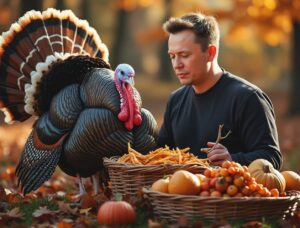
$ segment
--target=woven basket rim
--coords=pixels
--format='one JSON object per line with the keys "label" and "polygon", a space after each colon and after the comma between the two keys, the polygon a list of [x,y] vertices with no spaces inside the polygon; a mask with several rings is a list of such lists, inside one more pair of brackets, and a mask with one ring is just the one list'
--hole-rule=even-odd
{"label": "woven basket rim", "polygon": [[185,195],[166,193],[159,192],[150,190],[150,187],[143,187],[142,190],[144,194],[148,195],[152,195],[156,197],[160,197],[170,199],[188,201],[196,201],[219,202],[233,203],[248,202],[268,202],[270,201],[275,202],[273,201],[281,202],[297,200],[297,199],[300,200],[300,192],[296,195],[280,197],[252,197],[248,196],[238,197],[219,197],[207,196],[189,195]]}
{"label": "woven basket rim", "polygon": [[108,167],[112,167],[116,168],[125,169],[128,171],[132,170],[132,171],[136,172],[137,171],[152,171],[150,172],[166,169],[172,168],[176,169],[180,168],[184,169],[188,167],[196,167],[205,169],[209,168],[209,167],[201,165],[197,163],[181,164],[168,164],[148,165],[144,165],[125,163],[120,163],[116,161],[121,157],[119,156],[113,156],[111,157],[105,157],[103,158],[103,162],[104,166]]}
{"label": "woven basket rim", "polygon": [[[258,219],[264,217],[279,217],[283,218],[292,214],[296,209],[297,204],[300,203],[300,194],[299,192],[295,195],[280,197],[217,197],[194,195],[184,195],[164,193],[153,191],[147,186],[142,188],[143,196],[149,202],[152,207],[153,211],[155,217],[166,220],[176,222],[181,216],[185,216],[190,219],[201,217],[214,221],[217,219],[244,219],[249,220]],[[175,209],[181,207],[180,211]]]}

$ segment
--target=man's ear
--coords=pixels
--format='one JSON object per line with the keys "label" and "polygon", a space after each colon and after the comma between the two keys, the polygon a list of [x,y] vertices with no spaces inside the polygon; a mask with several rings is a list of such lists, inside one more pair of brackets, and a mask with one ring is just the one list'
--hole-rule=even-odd
{"label": "man's ear", "polygon": [[216,55],[217,51],[217,49],[215,45],[209,45],[208,49],[209,59],[211,61],[213,61]]}

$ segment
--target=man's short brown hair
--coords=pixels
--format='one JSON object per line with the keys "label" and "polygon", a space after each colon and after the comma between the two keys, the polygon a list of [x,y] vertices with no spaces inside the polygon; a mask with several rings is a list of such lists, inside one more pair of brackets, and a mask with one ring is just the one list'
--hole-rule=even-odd
{"label": "man's short brown hair", "polygon": [[216,20],[213,16],[207,16],[201,13],[189,13],[179,18],[175,18],[173,17],[164,23],[163,27],[166,32],[170,34],[174,34],[181,31],[189,29],[193,31],[196,36],[197,42],[199,42],[202,46],[203,51],[207,50],[208,46],[211,44],[218,46],[219,42],[219,28],[218,24]]}

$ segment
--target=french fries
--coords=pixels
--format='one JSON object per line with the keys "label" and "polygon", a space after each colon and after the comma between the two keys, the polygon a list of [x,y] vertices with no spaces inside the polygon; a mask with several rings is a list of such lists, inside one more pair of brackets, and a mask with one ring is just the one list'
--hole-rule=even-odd
{"label": "french fries", "polygon": [[208,159],[200,159],[196,156],[193,154],[189,153],[190,148],[179,149],[179,148],[174,149],[170,149],[168,146],[162,147],[150,152],[149,154],[144,155],[131,148],[130,144],[128,144],[128,154],[124,154],[123,156],[119,158],[117,162],[123,163],[127,163],[141,165],[150,165],[173,164],[199,164],[205,166],[209,166],[209,162]]}

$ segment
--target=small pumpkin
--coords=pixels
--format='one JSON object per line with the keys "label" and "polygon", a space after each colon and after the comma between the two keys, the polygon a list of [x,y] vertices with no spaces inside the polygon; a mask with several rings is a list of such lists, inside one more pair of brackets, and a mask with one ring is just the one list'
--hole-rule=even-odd
{"label": "small pumpkin", "polygon": [[296,172],[292,171],[283,171],[280,173],[284,176],[286,183],[286,190],[300,190],[300,177]]}
{"label": "small pumpkin", "polygon": [[121,225],[130,225],[134,223],[136,219],[136,215],[134,210],[132,206],[128,202],[120,200],[121,201],[108,201],[101,205],[101,206],[98,211],[97,215],[97,219],[99,223],[99,224],[104,225],[112,226],[116,225],[120,226]]}
{"label": "small pumpkin", "polygon": [[165,178],[159,179],[152,184],[151,189],[152,191],[156,191],[164,193],[168,193],[169,177]]}
{"label": "small pumpkin", "polygon": [[172,194],[192,195],[195,195],[200,193],[200,181],[198,177],[194,174],[188,171],[184,170],[178,170],[171,176],[169,181],[168,188],[168,192]]}
{"label": "small pumpkin", "polygon": [[255,159],[248,167],[248,169],[252,177],[256,178],[256,182],[262,184],[270,190],[274,188],[278,188],[279,192],[283,192],[285,189],[286,183],[284,178],[282,174],[277,170],[276,170],[270,162],[264,159]]}

